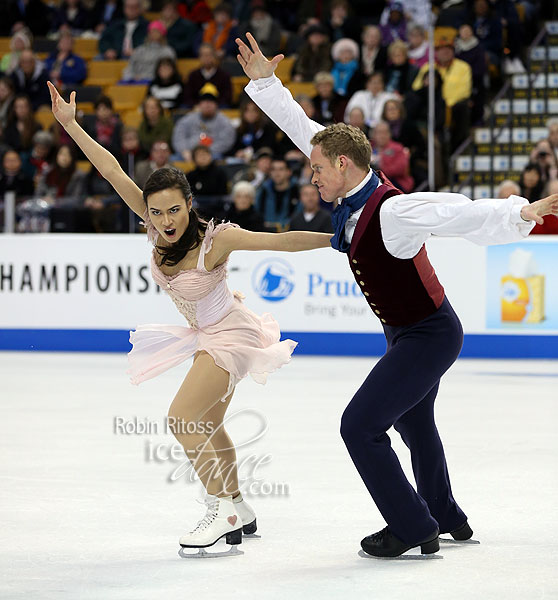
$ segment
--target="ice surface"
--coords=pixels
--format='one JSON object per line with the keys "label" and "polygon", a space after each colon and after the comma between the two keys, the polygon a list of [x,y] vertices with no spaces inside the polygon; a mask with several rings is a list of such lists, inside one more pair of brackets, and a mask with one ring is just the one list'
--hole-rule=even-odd
{"label": "ice surface", "polygon": [[[258,440],[237,449],[246,476],[250,459],[263,461],[255,472],[275,494],[247,496],[257,512],[260,540],[242,543],[243,556],[211,560],[185,560],[178,557],[178,537],[201,518],[205,507],[195,502],[201,488],[183,477],[171,483],[168,476],[181,462],[146,460],[146,449],[175,442],[170,434],[115,434],[114,418],[151,420],[160,426],[187,366],[183,365],[137,388],[128,384],[124,355],[3,353],[0,386],[0,412],[2,542],[0,546],[0,599],[56,598],[118,600],[171,598],[312,599],[515,599],[558,598],[557,473],[558,362],[546,361],[459,361],[444,378],[437,403],[437,422],[445,445],[455,497],[468,515],[480,546],[442,545],[443,561],[375,561],[357,557],[360,538],[385,526],[351,462],[339,434],[340,414],[376,359],[294,357],[293,362],[271,377],[264,388],[248,380],[240,382],[230,412],[251,408],[231,419],[229,431],[236,443],[246,442],[267,427]],[[409,475],[410,462],[406,448],[392,430],[392,441]]]}

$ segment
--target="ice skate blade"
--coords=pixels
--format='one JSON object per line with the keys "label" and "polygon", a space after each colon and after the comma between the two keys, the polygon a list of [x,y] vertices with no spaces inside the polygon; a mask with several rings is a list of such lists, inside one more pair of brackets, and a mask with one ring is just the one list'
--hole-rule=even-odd
{"label": "ice skate blade", "polygon": [[480,541],[472,539],[464,540],[456,540],[452,538],[444,538],[440,537],[439,540],[440,543],[459,545],[476,545],[480,544]]}
{"label": "ice skate blade", "polygon": [[250,534],[243,534],[242,537],[243,540],[248,540],[252,539],[253,540],[257,540],[261,539],[262,536],[254,533]]}
{"label": "ice skate blade", "polygon": [[244,552],[238,549],[236,545],[232,545],[227,551],[221,552],[208,552],[203,548],[197,548],[198,552],[189,554],[186,550],[196,550],[196,548],[187,548],[181,547],[178,552],[179,556],[183,558],[213,558],[231,556],[235,556],[244,554]]}
{"label": "ice skate blade", "polygon": [[394,557],[379,557],[371,555],[365,552],[362,549],[358,551],[358,555],[363,558],[385,560],[424,560],[439,559],[443,559],[443,555],[433,554],[404,554]]}

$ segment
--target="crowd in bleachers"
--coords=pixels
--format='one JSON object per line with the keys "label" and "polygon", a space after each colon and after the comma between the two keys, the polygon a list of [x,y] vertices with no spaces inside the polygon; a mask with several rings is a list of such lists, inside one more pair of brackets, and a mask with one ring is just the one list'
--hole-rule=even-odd
{"label": "crowd in bleachers", "polygon": [[[128,213],[111,188],[52,117],[46,80],[52,80],[67,98],[73,89],[77,91],[78,117],[85,130],[116,156],[122,167],[141,188],[154,169],[173,164],[187,171],[198,207],[204,216],[230,219],[251,230],[305,229],[331,231],[329,208],[310,184],[311,173],[307,159],[242,91],[247,81],[236,59],[236,37],[252,32],[265,55],[286,54],[277,73],[310,117],[325,125],[342,120],[362,129],[370,139],[373,163],[406,193],[426,186],[427,175],[427,126],[429,51],[426,32],[430,3],[425,0],[384,1],[348,0],[243,0],[220,4],[207,0],[152,0],[151,6],[140,0],[64,0],[59,4],[37,0],[6,0],[0,8],[0,108],[0,202],[6,191],[16,191],[19,230],[86,231],[128,231]],[[544,16],[544,4],[535,0],[439,0],[433,2],[435,24],[436,185],[444,186],[447,158],[469,134],[471,125],[482,124],[489,91],[507,74],[523,71],[522,54]],[[522,194],[535,201],[554,182],[558,164],[558,129],[551,123],[548,139],[538,145],[519,184]]]}

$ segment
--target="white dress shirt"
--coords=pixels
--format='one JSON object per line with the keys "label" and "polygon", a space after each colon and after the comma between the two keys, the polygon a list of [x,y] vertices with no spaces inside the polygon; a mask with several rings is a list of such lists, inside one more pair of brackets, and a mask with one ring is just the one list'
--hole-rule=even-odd
{"label": "white dress shirt", "polygon": [[[383,241],[388,251],[396,258],[412,258],[417,254],[424,243],[431,236],[462,237],[481,245],[501,244],[519,241],[528,235],[535,225],[535,221],[524,221],[520,214],[521,208],[528,203],[526,199],[513,195],[506,199],[485,199],[473,201],[462,194],[435,192],[418,192],[397,195],[386,200],[380,208],[380,223]],[[310,142],[314,134],[323,129],[322,125],[310,119],[277,77],[273,76],[249,82],[245,90],[250,97],[291,139],[304,154],[309,157],[312,149]],[[345,228],[346,241],[350,243],[363,207],[350,215]],[[358,185],[347,193],[347,197],[361,189],[372,175],[371,170]]]}

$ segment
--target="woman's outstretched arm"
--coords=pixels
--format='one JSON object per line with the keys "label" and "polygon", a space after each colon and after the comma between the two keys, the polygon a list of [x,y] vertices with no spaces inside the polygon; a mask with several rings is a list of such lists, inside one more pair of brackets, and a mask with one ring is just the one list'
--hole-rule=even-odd
{"label": "woman's outstretched arm", "polygon": [[72,91],[69,104],[64,101],[53,84],[49,80],[48,85],[50,91],[52,103],[52,111],[55,117],[81,149],[90,161],[107,181],[109,182],[131,210],[143,218],[145,208],[142,192],[129,176],[123,171],[115,157],[87,134],[75,119],[76,105],[76,93]]}
{"label": "woman's outstretched arm", "polygon": [[248,250],[252,251],[263,250],[294,252],[330,247],[330,241],[333,234],[302,231],[292,231],[281,233],[267,233],[253,232],[239,228],[230,228],[219,233],[213,241],[211,253],[215,255],[214,264],[219,264],[225,261],[231,252],[237,250]]}

